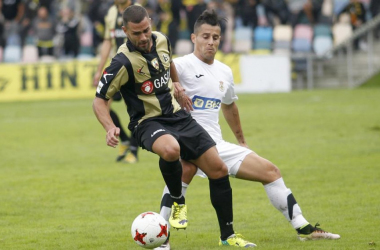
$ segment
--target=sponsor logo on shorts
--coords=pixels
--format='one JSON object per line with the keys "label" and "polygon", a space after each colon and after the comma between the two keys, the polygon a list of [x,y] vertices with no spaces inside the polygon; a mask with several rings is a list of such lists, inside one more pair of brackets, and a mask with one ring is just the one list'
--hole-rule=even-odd
{"label": "sponsor logo on shorts", "polygon": [[163,129],[159,129],[155,131],[151,134],[151,137],[154,137],[157,133],[166,131]]}

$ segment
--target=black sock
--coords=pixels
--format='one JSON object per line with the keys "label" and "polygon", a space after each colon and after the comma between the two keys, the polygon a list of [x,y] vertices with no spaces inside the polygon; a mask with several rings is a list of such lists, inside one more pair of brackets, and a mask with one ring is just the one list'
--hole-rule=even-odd
{"label": "black sock", "polygon": [[159,163],[160,169],[163,177],[170,193],[171,199],[172,197],[173,202],[177,202],[177,204],[185,204],[185,199],[183,195],[182,194],[182,183],[181,179],[182,173],[182,166],[179,160],[177,160],[173,162],[168,162],[160,158]]}
{"label": "black sock", "polygon": [[132,136],[130,138],[130,150],[134,155],[137,159],[138,145],[137,140]]}
{"label": "black sock", "polygon": [[173,201],[170,195],[171,194],[166,193],[162,198],[160,206],[160,210],[162,207],[166,207],[171,208],[171,207],[173,203]]}
{"label": "black sock", "polygon": [[110,110],[110,115],[112,119],[112,120],[115,125],[116,126],[120,128],[120,134],[119,136],[121,141],[124,142],[129,141],[129,138],[122,126],[119,119],[117,114],[112,110]]}
{"label": "black sock", "polygon": [[229,175],[218,179],[209,179],[210,194],[211,202],[216,211],[218,219],[220,229],[221,233],[221,240],[226,240],[230,235],[234,234],[233,225],[233,220],[232,197],[232,191],[229,180]]}

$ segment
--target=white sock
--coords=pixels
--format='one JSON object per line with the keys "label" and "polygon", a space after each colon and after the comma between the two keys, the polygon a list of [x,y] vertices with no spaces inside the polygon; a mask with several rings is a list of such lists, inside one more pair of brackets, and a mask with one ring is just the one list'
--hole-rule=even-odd
{"label": "white sock", "polygon": [[[162,205],[160,212],[160,214],[167,222],[169,219],[171,211],[171,207],[163,206]],[[167,186],[165,186],[163,192],[162,196],[163,198],[166,194],[170,196],[169,190],[168,190]]]}
{"label": "white sock", "polygon": [[182,183],[182,195],[185,196],[186,196],[186,192],[189,185],[190,184],[187,184],[183,182]]}
{"label": "white sock", "polygon": [[[160,215],[167,221],[169,220],[171,212],[171,207],[163,206],[162,206],[160,211]],[[182,182],[182,195],[185,196],[187,190],[188,184]],[[169,191],[166,185],[163,191],[162,197],[163,197],[167,194],[170,195]]]}
{"label": "white sock", "polygon": [[280,178],[275,181],[271,183],[264,185],[267,195],[271,202],[273,206],[279,210],[292,225],[294,229],[296,229],[308,224],[308,221],[303,217],[302,212],[293,195],[290,189],[286,188],[283,178]]}

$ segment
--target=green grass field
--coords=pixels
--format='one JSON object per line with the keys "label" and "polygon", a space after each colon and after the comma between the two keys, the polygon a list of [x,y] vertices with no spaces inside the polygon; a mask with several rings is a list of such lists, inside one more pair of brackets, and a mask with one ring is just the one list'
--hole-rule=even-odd
{"label": "green grass field", "polygon": [[[140,249],[131,238],[130,227],[135,216],[144,211],[158,211],[162,189],[164,184],[158,168],[158,157],[146,151],[140,151],[140,162],[134,165],[118,164],[114,162],[118,150],[107,147],[105,143],[105,133],[93,114],[91,106],[92,100],[80,100],[6,103],[0,103],[0,249]],[[312,224],[319,222],[324,229],[340,234],[342,238],[336,241],[299,242],[292,227],[276,209],[272,207],[261,184],[232,179],[234,202],[234,229],[257,244],[259,249],[380,249],[380,88],[361,88],[353,90],[334,90],[298,91],[286,94],[265,94],[241,95],[238,104],[247,141],[252,149],[273,162],[280,168],[287,185],[292,190],[306,217]],[[209,200],[208,181],[196,177],[187,192],[189,227],[184,231],[171,230],[172,250],[203,249],[221,249],[217,246],[219,235],[216,216]],[[236,142],[223,119],[222,126],[226,140]],[[116,104],[115,108],[127,118],[122,104]]]}

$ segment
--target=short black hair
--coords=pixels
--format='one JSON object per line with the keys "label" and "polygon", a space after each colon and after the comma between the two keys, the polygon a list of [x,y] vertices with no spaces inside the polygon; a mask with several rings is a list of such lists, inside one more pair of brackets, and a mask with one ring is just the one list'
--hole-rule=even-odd
{"label": "short black hair", "polygon": [[131,5],[124,10],[123,15],[123,25],[126,26],[128,22],[136,23],[140,23],[145,17],[148,17],[149,19],[149,15],[145,8],[141,6],[137,5]]}
{"label": "short black hair", "polygon": [[222,21],[225,22],[227,21],[226,18],[221,18],[217,15],[216,11],[212,9],[213,10],[205,10],[197,19],[194,25],[194,33],[198,33],[197,32],[199,28],[202,24],[207,24],[213,26],[221,26],[220,24]]}

